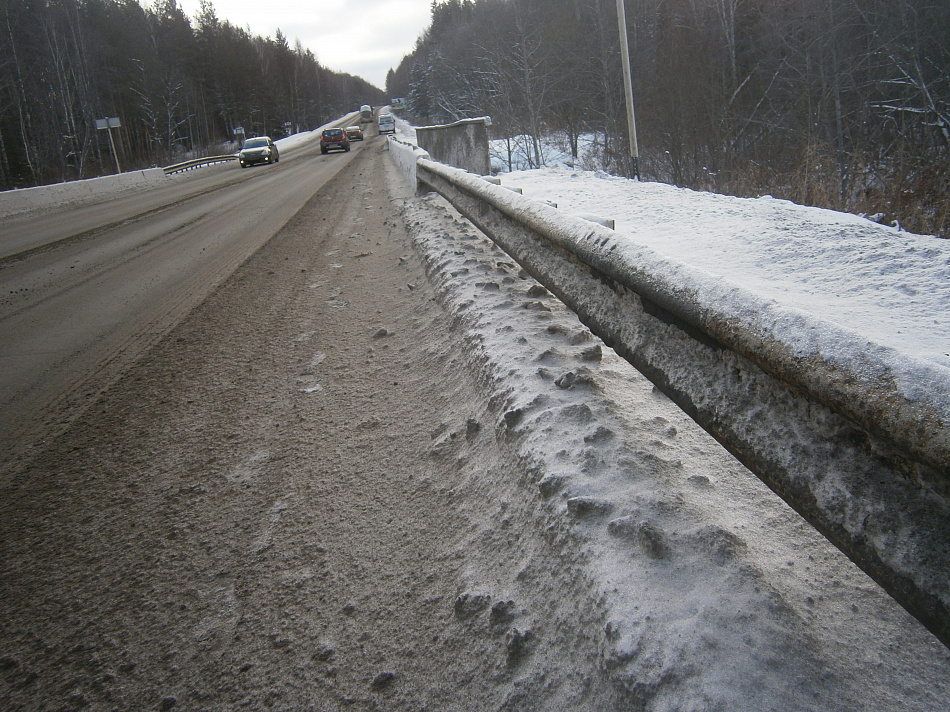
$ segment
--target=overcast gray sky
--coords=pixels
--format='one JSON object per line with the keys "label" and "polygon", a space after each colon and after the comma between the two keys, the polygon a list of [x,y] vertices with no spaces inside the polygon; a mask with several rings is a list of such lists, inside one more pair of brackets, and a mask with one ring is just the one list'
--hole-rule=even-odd
{"label": "overcast gray sky", "polygon": [[[250,28],[251,34],[273,38],[279,28],[293,48],[297,39],[314,53],[320,63],[328,68],[357,75],[384,90],[387,70],[396,67],[402,58],[412,50],[417,39],[430,22],[431,0],[212,0],[217,16],[239,27]],[[188,17],[194,18],[198,12],[199,0],[178,0],[179,5]]]}

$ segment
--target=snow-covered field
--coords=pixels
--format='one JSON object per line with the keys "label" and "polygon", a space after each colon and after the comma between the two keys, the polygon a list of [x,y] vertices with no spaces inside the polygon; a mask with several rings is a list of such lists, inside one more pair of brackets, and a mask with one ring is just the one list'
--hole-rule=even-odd
{"label": "snow-covered field", "polygon": [[[483,373],[504,416],[496,428],[522,458],[544,503],[538,524],[548,537],[570,543],[587,562],[595,591],[609,613],[603,632],[602,664],[612,681],[653,710],[950,710],[950,652],[842,555],[628,365],[589,334],[574,316],[469,224],[431,197],[407,211],[407,221],[430,267],[430,276],[471,344],[473,365]],[[522,188],[525,196],[556,202],[560,210],[616,219],[618,233],[685,264],[919,358],[950,368],[950,243],[881,226],[859,217],[804,207],[766,197],[749,201],[559,167],[501,175],[503,185]],[[498,594],[518,600],[531,595],[514,575],[494,583]],[[412,142],[412,128],[400,123],[398,138]],[[486,512],[484,537],[498,522]],[[496,516],[513,516],[502,503]]]}

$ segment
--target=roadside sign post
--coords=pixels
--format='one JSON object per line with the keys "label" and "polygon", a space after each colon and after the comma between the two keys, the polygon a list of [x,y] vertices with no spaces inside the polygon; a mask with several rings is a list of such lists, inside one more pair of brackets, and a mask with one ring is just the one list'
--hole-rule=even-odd
{"label": "roadside sign post", "polygon": [[117,128],[121,127],[120,119],[116,117],[109,117],[111,118],[99,119],[96,120],[96,128],[99,130],[107,130],[109,138],[111,150],[116,164],[116,169],[117,173],[122,173],[115,145],[111,131],[112,128]]}

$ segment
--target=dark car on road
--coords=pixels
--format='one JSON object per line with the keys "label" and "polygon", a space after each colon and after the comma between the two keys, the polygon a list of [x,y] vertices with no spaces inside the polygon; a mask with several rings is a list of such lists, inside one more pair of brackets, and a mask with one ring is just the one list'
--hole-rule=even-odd
{"label": "dark car on road", "polygon": [[277,163],[279,160],[279,152],[277,147],[270,137],[263,136],[247,139],[244,144],[238,155],[239,164],[241,168],[258,163]]}
{"label": "dark car on road", "polygon": [[361,127],[356,125],[346,127],[345,131],[347,138],[351,141],[358,140],[362,141],[364,137],[363,132]]}
{"label": "dark car on road", "polygon": [[326,154],[332,149],[339,149],[345,151],[350,151],[350,144],[345,131],[341,128],[329,128],[323,130],[320,141],[322,154]]}

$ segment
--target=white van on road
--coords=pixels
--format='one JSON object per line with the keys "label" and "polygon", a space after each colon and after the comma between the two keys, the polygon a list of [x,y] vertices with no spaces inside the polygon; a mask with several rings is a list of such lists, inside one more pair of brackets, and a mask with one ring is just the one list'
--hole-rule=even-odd
{"label": "white van on road", "polygon": [[380,114],[377,121],[379,134],[390,133],[395,134],[395,122],[394,117],[390,114]]}

